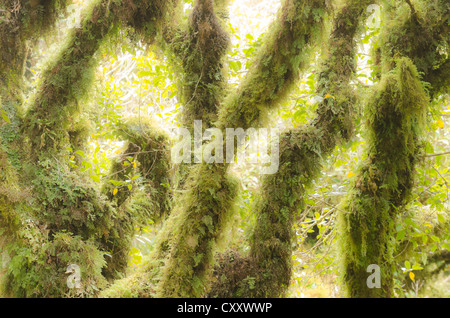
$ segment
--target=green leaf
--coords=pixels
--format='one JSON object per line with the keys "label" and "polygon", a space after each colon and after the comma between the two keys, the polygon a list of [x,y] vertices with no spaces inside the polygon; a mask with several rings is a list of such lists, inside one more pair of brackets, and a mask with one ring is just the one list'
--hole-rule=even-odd
{"label": "green leaf", "polygon": [[430,236],[432,240],[439,243],[440,241],[440,239],[436,236],[432,235]]}
{"label": "green leaf", "polygon": [[229,61],[230,68],[235,72],[238,72],[240,69],[239,64],[237,62],[233,61]]}
{"label": "green leaf", "polygon": [[150,71],[139,71],[137,74],[137,75],[139,78],[143,77],[150,76],[154,73]]}
{"label": "green leaf", "polygon": [[90,178],[94,181],[98,183],[100,183],[100,179],[98,175],[90,175]]}
{"label": "green leaf", "polygon": [[8,122],[6,123],[11,123],[11,122],[5,111],[1,110],[3,111],[0,111],[0,113],[4,121]]}
{"label": "green leaf", "polygon": [[88,169],[92,167],[92,164],[89,162],[85,160],[83,160],[82,163],[83,166],[84,164],[85,169]]}
{"label": "green leaf", "polygon": [[398,232],[397,233],[396,239],[399,240],[403,240],[406,234],[406,232],[403,228],[403,230],[401,230]]}
{"label": "green leaf", "polygon": [[411,269],[411,265],[409,261],[405,261],[405,264],[404,262],[406,269]]}
{"label": "green leaf", "polygon": [[83,158],[85,157],[85,153],[81,150],[79,150],[74,153],[77,154]]}

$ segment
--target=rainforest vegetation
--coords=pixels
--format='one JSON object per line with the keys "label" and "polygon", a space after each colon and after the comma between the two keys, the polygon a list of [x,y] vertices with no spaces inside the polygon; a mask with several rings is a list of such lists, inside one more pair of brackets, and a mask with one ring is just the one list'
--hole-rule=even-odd
{"label": "rainforest vegetation", "polygon": [[[0,0],[0,297],[76,298],[201,298],[332,297],[377,298],[450,297],[450,105],[449,101],[450,67],[449,55],[450,7],[449,0]],[[264,128],[279,132],[275,144],[273,135],[258,135],[257,144],[277,148],[278,164],[276,173],[262,173],[269,152],[250,152],[245,160],[217,162],[173,161],[174,147],[178,141],[177,128],[198,134],[194,122],[201,121],[201,133],[240,128],[245,131]],[[214,147],[212,137],[200,140],[203,151],[226,152],[226,146]],[[231,146],[234,151],[250,149],[250,138]]]}

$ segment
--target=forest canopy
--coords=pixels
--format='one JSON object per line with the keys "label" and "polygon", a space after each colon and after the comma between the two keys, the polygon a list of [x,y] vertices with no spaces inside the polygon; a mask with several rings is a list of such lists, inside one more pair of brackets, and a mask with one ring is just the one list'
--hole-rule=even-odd
{"label": "forest canopy", "polygon": [[450,2],[443,0],[0,0],[0,297],[179,298],[288,298],[319,297],[381,298],[450,297],[450,145],[449,60]]}

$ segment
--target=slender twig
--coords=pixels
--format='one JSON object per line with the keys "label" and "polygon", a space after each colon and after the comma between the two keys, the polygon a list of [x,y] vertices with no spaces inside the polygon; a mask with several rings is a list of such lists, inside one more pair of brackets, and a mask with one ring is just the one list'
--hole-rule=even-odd
{"label": "slender twig", "polygon": [[411,14],[416,21],[418,22],[418,16],[416,11],[410,0],[405,0],[405,2],[409,5],[411,12]]}
{"label": "slender twig", "polygon": [[446,152],[434,154],[429,154],[421,156],[422,157],[433,157],[437,156],[450,154],[450,151],[448,151]]}
{"label": "slender twig", "polygon": [[449,199],[449,197],[448,184],[446,180],[434,166],[431,167],[438,173],[438,174],[442,179],[446,187],[447,191],[447,202]]}

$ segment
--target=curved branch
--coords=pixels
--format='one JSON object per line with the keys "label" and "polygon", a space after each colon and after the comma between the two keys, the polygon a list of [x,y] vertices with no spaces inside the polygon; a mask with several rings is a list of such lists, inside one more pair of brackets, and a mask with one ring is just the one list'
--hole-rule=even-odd
{"label": "curved branch", "polygon": [[[224,282],[218,279],[219,283],[213,285],[211,295],[218,297],[281,297],[290,285],[292,245],[294,239],[293,226],[294,218],[298,210],[303,210],[303,198],[305,190],[318,175],[323,162],[336,145],[349,140],[353,132],[353,108],[357,101],[355,94],[350,85],[350,80],[354,77],[356,66],[356,37],[361,26],[361,22],[365,16],[365,9],[372,1],[349,0],[335,18],[332,31],[328,44],[328,52],[326,58],[320,68],[317,92],[320,96],[331,95],[319,104],[316,117],[310,125],[304,128],[298,128],[284,133],[280,140],[280,150],[279,171],[274,175],[265,176],[254,207],[257,218],[256,224],[252,234],[250,256],[244,257],[247,267],[239,270],[234,269],[243,261],[228,263],[224,262],[218,265],[216,277],[228,277]],[[234,274],[248,277],[236,285]],[[252,278],[251,284],[248,278]]]}

